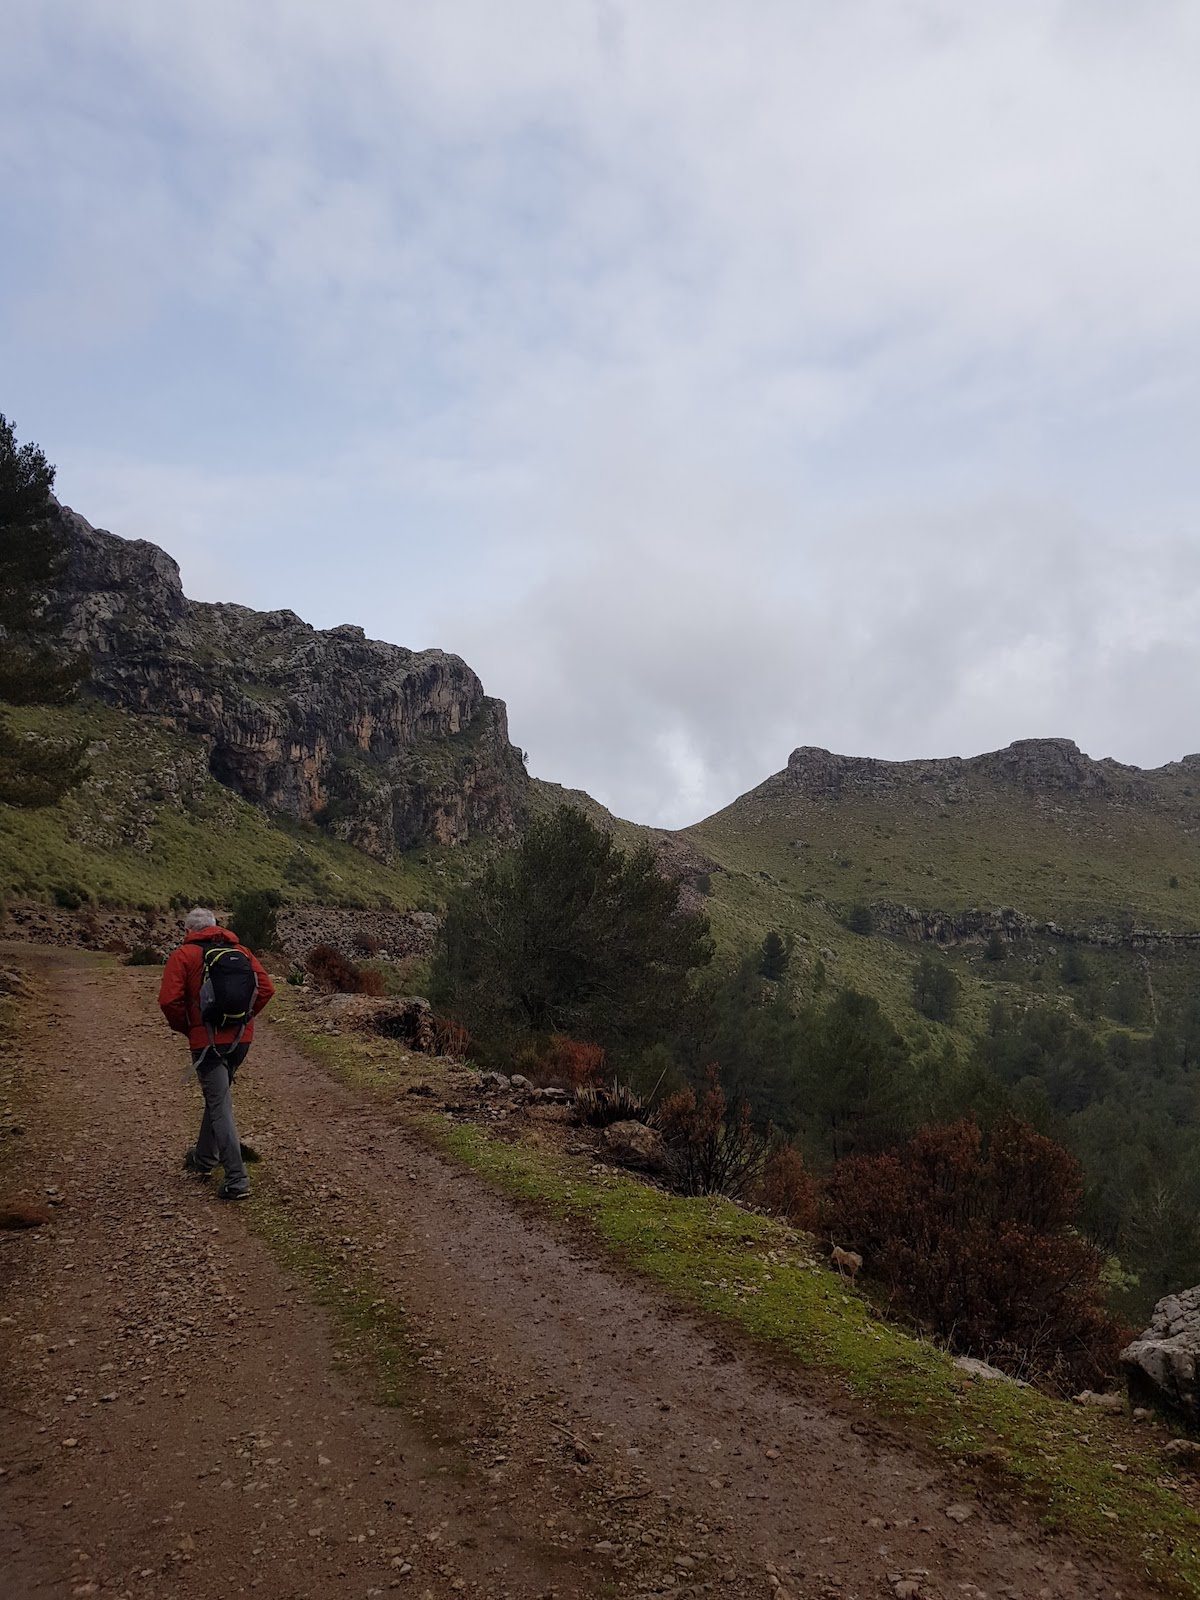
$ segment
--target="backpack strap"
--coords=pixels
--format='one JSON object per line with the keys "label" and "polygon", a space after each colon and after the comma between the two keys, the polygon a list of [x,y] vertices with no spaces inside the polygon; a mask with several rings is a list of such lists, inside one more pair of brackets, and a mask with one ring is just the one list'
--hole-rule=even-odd
{"label": "backpack strap", "polygon": [[[232,1052],[241,1042],[246,1029],[254,1014],[254,1005],[258,992],[258,980],[251,961],[253,984],[245,1016],[232,1041],[224,1046],[218,1046],[211,1021],[205,1023],[209,1043],[192,1069],[197,1071],[204,1065],[210,1051],[219,1059],[223,1059],[226,1052]],[[241,945],[229,946],[226,940],[218,941],[207,941],[201,944],[202,956],[202,985],[208,954],[211,950],[222,948],[240,949],[249,958],[249,952]]]}

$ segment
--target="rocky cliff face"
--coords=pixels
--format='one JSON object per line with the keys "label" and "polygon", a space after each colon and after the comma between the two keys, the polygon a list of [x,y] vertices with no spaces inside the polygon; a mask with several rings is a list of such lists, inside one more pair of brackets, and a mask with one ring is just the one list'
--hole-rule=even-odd
{"label": "rocky cliff face", "polygon": [[843,756],[810,746],[793,750],[785,770],[768,782],[798,790],[815,799],[839,799],[853,795],[894,794],[907,789],[922,791],[945,802],[969,799],[973,790],[1005,785],[1035,796],[1096,795],[1115,802],[1143,802],[1153,798],[1156,779],[1190,775],[1200,780],[1200,755],[1190,755],[1167,767],[1146,771],[1108,759],[1092,759],[1069,739],[1029,739],[1017,741],[1003,749],[973,757],[899,761]]}
{"label": "rocky cliff face", "polygon": [[123,541],[63,507],[58,512],[70,555],[62,586],[69,642],[91,655],[91,691],[118,707],[160,719],[204,741],[212,774],[249,800],[302,820],[320,820],[340,837],[382,858],[420,843],[458,844],[476,836],[505,837],[515,830],[526,807],[528,780],[519,754],[509,742],[504,703],[485,696],[478,678],[460,658],[437,651],[416,652],[369,639],[355,626],[316,631],[290,611],[258,612],[232,604],[204,604],[185,598],[177,565],[165,552],[145,541]]}

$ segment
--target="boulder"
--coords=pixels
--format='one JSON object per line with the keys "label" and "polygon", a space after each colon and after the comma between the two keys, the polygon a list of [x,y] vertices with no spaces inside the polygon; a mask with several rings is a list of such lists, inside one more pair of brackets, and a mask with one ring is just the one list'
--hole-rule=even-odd
{"label": "boulder", "polygon": [[1085,1390],[1073,1397],[1074,1403],[1113,1414],[1123,1413],[1125,1409],[1125,1399],[1118,1393],[1105,1393]]}
{"label": "boulder", "polygon": [[961,1356],[954,1359],[954,1366],[974,1380],[992,1382],[1002,1382],[1025,1388],[1029,1387],[1028,1383],[980,1359],[968,1356]]}
{"label": "boulder", "polygon": [[1156,1304],[1149,1327],[1122,1351],[1120,1358],[1131,1400],[1176,1415],[1191,1426],[1200,1427],[1200,1285],[1163,1298]]}
{"label": "boulder", "polygon": [[660,1165],[663,1159],[663,1140],[658,1131],[642,1123],[630,1120],[615,1122],[605,1129],[603,1135],[603,1144],[610,1158],[624,1165],[649,1168]]}

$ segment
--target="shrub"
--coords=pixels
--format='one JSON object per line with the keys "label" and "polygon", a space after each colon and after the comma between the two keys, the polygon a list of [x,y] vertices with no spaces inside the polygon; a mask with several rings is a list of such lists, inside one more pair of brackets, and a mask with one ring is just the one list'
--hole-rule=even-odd
{"label": "shrub", "polygon": [[1070,1386],[1101,1381],[1113,1371],[1125,1333],[1102,1308],[1105,1256],[1072,1229],[1083,1191],[1080,1170],[1072,1155],[1025,1124],[1011,1119],[998,1123],[986,1140],[974,1120],[923,1129],[899,1151],[846,1158],[835,1164],[824,1196],[823,1221],[833,1239],[862,1253],[866,1272],[886,1287],[896,1306],[945,1337],[953,1348],[978,1354],[1010,1370],[1031,1370]]}
{"label": "shrub", "polygon": [[361,969],[333,946],[325,944],[312,947],[305,959],[305,967],[316,987],[327,991],[356,994],[364,992],[362,987],[364,975]]}
{"label": "shrub", "polygon": [[998,930],[993,930],[989,936],[984,949],[984,958],[990,962],[1001,962],[1006,959],[1007,949],[1005,941]]}
{"label": "shrub", "polygon": [[541,1056],[539,1065],[542,1074],[555,1078],[572,1089],[599,1082],[605,1076],[606,1066],[605,1052],[601,1047],[571,1038],[562,1034],[552,1034],[547,1049]]}
{"label": "shrub", "polygon": [[467,1058],[471,1051],[471,1041],[467,1029],[453,1019],[434,1013],[432,1017],[431,1049],[434,1054],[461,1060]]}
{"label": "shrub", "polygon": [[230,910],[228,921],[243,945],[257,953],[277,948],[278,943],[277,913],[281,903],[279,891],[273,889],[244,890],[234,898]]}
{"label": "shrub", "polygon": [[163,958],[159,951],[145,945],[140,945],[134,947],[125,958],[123,965],[129,967],[158,966],[162,964]]}
{"label": "shrub", "polygon": [[849,931],[861,936],[868,936],[874,932],[874,917],[870,907],[860,902],[851,906],[846,916],[845,924]]}
{"label": "shrub", "polygon": [[1070,985],[1081,985],[1089,978],[1089,969],[1082,953],[1074,943],[1066,945],[1061,964],[1061,976],[1063,981]]}
{"label": "shrub", "polygon": [[646,1121],[646,1107],[643,1101],[631,1087],[614,1080],[610,1086],[585,1085],[576,1092],[574,1106],[575,1118],[581,1124],[602,1129],[620,1121]]}
{"label": "shrub", "polygon": [[786,1220],[795,1226],[811,1231],[815,1227],[817,1219],[817,1190],[798,1150],[793,1145],[783,1144],[772,1149],[765,1159],[756,1197],[763,1209]]}
{"label": "shrub", "polygon": [[382,946],[380,939],[366,929],[358,929],[354,936],[354,947],[357,954],[368,958],[378,956]]}
{"label": "shrub", "polygon": [[373,998],[384,998],[387,992],[387,987],[382,973],[375,969],[365,967],[358,969],[358,993]]}
{"label": "shrub", "polygon": [[57,885],[52,890],[52,897],[56,907],[67,910],[76,911],[89,902],[91,897],[87,890],[75,885]]}
{"label": "shrub", "polygon": [[730,1105],[719,1083],[716,1066],[709,1067],[701,1094],[690,1087],[666,1098],[656,1116],[667,1150],[672,1186],[685,1195],[726,1194],[737,1198],[751,1189],[762,1168],[766,1144],[750,1123],[748,1107],[743,1102]]}

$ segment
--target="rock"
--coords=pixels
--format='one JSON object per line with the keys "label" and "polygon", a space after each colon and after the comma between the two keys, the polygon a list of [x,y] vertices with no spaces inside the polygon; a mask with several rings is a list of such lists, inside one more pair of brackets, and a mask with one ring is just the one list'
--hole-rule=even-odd
{"label": "rock", "polygon": [[976,1358],[965,1356],[954,1358],[954,1366],[972,1378],[981,1381],[997,1381],[1009,1383],[1019,1387],[1030,1387],[1026,1381],[1018,1379],[998,1368]]}
{"label": "rock", "polygon": [[652,1168],[661,1164],[664,1156],[662,1136],[657,1130],[637,1121],[622,1121],[611,1124],[603,1133],[603,1143],[610,1158],[624,1165],[635,1167]]}
{"label": "rock", "polygon": [[456,845],[475,837],[512,838],[525,814],[531,785],[519,752],[509,741],[504,703],[486,696],[477,675],[458,657],[436,650],[416,651],[368,639],[357,626],[315,630],[290,611],[258,612],[237,604],[206,604],[185,598],[176,562],[152,543],[117,538],[58,505],[53,516],[68,556],[56,598],[63,609],[65,642],[91,658],[91,690],[110,704],[159,719],[202,740],[205,763],[212,776],[252,802],[308,822],[323,814],[330,831],[380,858],[421,843]]}
{"label": "rock", "polygon": [[1200,1441],[1184,1438],[1174,1438],[1164,1445],[1162,1454],[1175,1465],[1193,1472],[1200,1472]]}
{"label": "rock", "polygon": [[511,1087],[518,1092],[526,1093],[531,1092],[534,1086],[528,1078],[520,1074],[513,1074],[510,1080]]}
{"label": "rock", "polygon": [[479,1087],[482,1093],[497,1092],[508,1092],[512,1086],[509,1078],[503,1074],[496,1071],[487,1071],[480,1074]]}
{"label": "rock", "polygon": [[964,1503],[955,1503],[946,1507],[944,1513],[947,1518],[959,1524],[964,1523],[974,1515],[974,1508]]}
{"label": "rock", "polygon": [[1125,1407],[1124,1399],[1120,1394],[1112,1393],[1097,1393],[1089,1390],[1085,1390],[1073,1397],[1074,1403],[1106,1412],[1115,1414],[1124,1412]]}
{"label": "rock", "polygon": [[1176,1415],[1192,1427],[1200,1426],[1200,1286],[1158,1300],[1148,1328],[1122,1351],[1120,1358],[1131,1400]]}
{"label": "rock", "polygon": [[15,1202],[0,1206],[0,1230],[8,1230],[15,1231],[36,1228],[47,1224],[51,1219],[51,1213],[48,1207],[44,1205]]}

